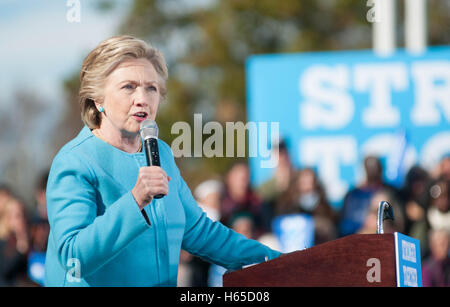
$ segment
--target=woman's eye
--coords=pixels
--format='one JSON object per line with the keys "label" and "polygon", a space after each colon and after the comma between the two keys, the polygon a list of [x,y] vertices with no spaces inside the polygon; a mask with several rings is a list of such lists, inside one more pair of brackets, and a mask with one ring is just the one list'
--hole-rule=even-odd
{"label": "woman's eye", "polygon": [[122,87],[124,89],[134,89],[134,86],[131,84],[127,84]]}
{"label": "woman's eye", "polygon": [[147,89],[150,91],[157,91],[157,88],[154,86],[149,86]]}

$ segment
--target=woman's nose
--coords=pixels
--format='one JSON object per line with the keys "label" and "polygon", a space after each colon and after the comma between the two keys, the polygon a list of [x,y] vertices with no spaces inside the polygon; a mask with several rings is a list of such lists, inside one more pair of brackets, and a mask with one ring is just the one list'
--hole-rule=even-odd
{"label": "woman's nose", "polygon": [[149,96],[143,87],[138,87],[135,98],[135,104],[139,106],[148,106],[149,102]]}

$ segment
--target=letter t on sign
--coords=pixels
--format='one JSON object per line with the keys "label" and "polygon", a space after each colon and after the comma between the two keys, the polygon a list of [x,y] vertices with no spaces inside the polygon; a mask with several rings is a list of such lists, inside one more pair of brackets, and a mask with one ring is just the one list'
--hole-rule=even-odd
{"label": "letter t on sign", "polygon": [[377,282],[381,282],[381,267],[380,260],[377,258],[369,258],[367,261],[366,265],[367,267],[371,267],[368,271],[366,275],[367,281],[370,283]]}

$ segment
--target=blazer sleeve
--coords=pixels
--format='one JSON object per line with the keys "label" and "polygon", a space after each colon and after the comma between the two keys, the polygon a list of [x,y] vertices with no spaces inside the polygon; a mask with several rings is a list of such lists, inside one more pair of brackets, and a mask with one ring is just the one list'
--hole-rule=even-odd
{"label": "blazer sleeve", "polygon": [[216,221],[214,222],[208,218],[198,205],[186,183],[178,172],[179,196],[185,210],[186,220],[185,231],[182,244],[183,249],[206,260],[230,269],[238,269],[245,265],[258,263],[277,258],[281,253],[271,249],[255,240],[249,239]]}
{"label": "blazer sleeve", "polygon": [[68,261],[76,258],[80,264],[82,278],[90,275],[110,260],[131,241],[150,227],[144,219],[134,198],[130,192],[124,194],[106,209],[104,213],[98,216],[97,202],[98,197],[96,189],[97,179],[90,167],[76,155],[70,153],[57,155],[52,164],[47,187],[47,200],[48,214],[51,230],[51,238],[57,248],[57,253],[60,264],[65,268]]}

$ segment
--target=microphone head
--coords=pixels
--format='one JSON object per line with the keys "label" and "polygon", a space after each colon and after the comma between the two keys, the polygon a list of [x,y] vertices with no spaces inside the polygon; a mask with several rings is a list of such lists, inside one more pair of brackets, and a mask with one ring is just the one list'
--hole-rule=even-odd
{"label": "microphone head", "polygon": [[143,140],[146,140],[150,138],[158,138],[158,127],[155,121],[153,120],[148,119],[141,122],[140,129],[140,134]]}

